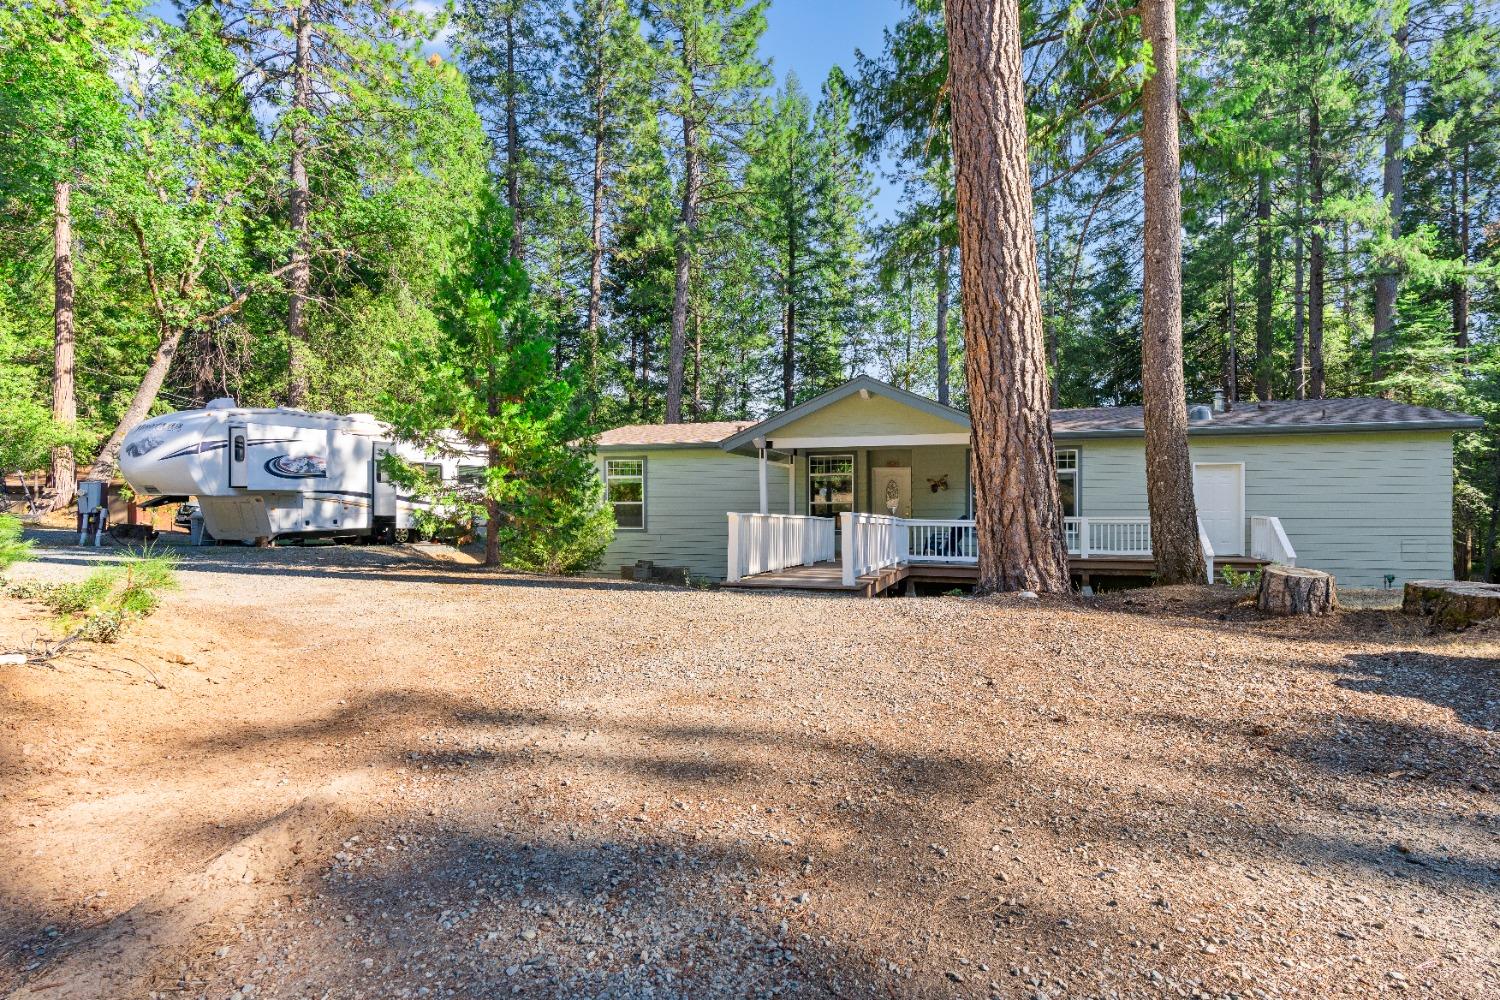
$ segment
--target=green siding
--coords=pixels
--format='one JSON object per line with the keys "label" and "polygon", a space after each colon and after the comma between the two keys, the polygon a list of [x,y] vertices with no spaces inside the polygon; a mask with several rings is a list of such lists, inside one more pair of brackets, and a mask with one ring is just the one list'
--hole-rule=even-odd
{"label": "green siding", "polygon": [[[967,459],[968,449],[961,445],[884,449],[819,449],[810,454],[855,454],[855,505],[857,510],[870,512],[869,487],[872,469],[892,463],[912,468],[912,514],[913,518],[944,519],[962,518],[967,515],[968,482]],[[799,452],[796,458],[796,513],[806,513],[808,500],[807,453]],[[948,475],[949,490],[932,493],[928,478],[937,478]]]}
{"label": "green siding", "polygon": [[[1346,586],[1382,586],[1385,573],[1395,574],[1397,587],[1407,579],[1451,577],[1452,432],[1367,432],[1199,437],[1191,442],[1194,462],[1244,462],[1246,515],[1279,516],[1302,565],[1331,572]],[[608,450],[609,457],[644,457],[647,461],[647,530],[618,532],[600,568],[611,574],[641,558],[686,567],[695,575],[722,580],[727,568],[727,513],[759,510],[758,460],[712,448]],[[964,517],[968,498],[967,449],[958,445],[888,449],[856,449],[856,507],[868,511],[870,468],[892,461],[912,467],[913,517],[939,519]],[[1080,512],[1086,516],[1143,516],[1147,512],[1143,442],[1140,438],[1084,438],[1064,443],[1080,450]],[[772,513],[787,512],[787,465],[768,464],[768,497]],[[795,473],[796,513],[807,511],[807,455],[798,453]],[[932,493],[926,480],[948,474],[950,490]]]}
{"label": "green siding", "polygon": [[[1395,574],[1397,587],[1406,579],[1452,577],[1452,434],[1433,432],[1253,435],[1196,438],[1189,442],[1194,462],[1244,462],[1246,516],[1267,515],[1279,517],[1301,565],[1331,572],[1345,586],[1382,587],[1384,574]],[[1081,513],[1086,516],[1138,516],[1147,513],[1143,440],[1139,439],[1071,439],[1066,446],[1080,448]]]}
{"label": "green siding", "polygon": [[[701,449],[611,449],[600,454],[600,469],[605,458],[646,458],[646,530],[618,530],[600,565],[600,570],[614,576],[621,567],[647,558],[663,566],[686,566],[693,575],[722,580],[727,574],[727,512],[757,512],[759,508],[758,458],[730,454],[713,447]],[[773,462],[767,465],[768,500],[771,513],[787,512],[787,466]]]}
{"label": "green siding", "polygon": [[855,394],[821,408],[768,434],[771,439],[803,437],[832,437],[957,433],[968,433],[968,428],[959,419],[948,420],[873,392],[867,400]]}
{"label": "green siding", "polygon": [[[960,519],[968,516],[968,447],[961,445],[921,447],[912,449],[913,517],[921,519]],[[933,492],[928,480],[938,478],[947,475],[948,490]]]}

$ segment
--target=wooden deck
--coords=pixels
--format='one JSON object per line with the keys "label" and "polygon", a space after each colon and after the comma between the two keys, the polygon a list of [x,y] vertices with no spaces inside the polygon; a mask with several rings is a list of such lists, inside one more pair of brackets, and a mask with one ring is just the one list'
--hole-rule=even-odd
{"label": "wooden deck", "polygon": [[[853,586],[843,583],[841,563],[836,562],[822,562],[807,566],[800,566],[744,578],[737,582],[723,585],[730,588],[753,589],[807,590],[842,592],[872,597],[907,579],[912,567],[908,566],[891,567],[880,572],[862,577]],[[968,578],[971,582],[976,576],[972,571]]]}
{"label": "wooden deck", "polygon": [[[895,566],[861,578],[852,586],[843,583],[841,565],[837,562],[822,562],[809,566],[801,566],[744,578],[725,587],[743,589],[804,590],[847,593],[871,598],[905,582],[944,584],[957,586],[972,585],[977,579],[977,566],[972,564],[950,564],[920,563]],[[1149,557],[1069,557],[1069,573],[1087,585],[1093,576],[1151,577],[1153,564]],[[1216,569],[1230,567],[1241,573],[1256,570],[1266,564],[1266,560],[1234,556],[1214,560]]]}

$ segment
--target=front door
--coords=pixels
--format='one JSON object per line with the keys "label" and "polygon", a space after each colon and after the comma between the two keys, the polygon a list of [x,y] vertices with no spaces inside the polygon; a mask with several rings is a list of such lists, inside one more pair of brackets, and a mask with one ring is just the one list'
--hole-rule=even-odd
{"label": "front door", "polygon": [[1194,465],[1194,489],[1198,515],[1216,556],[1242,555],[1244,551],[1244,466],[1238,463],[1204,463]]}
{"label": "front door", "polygon": [[871,513],[893,515],[906,518],[911,516],[911,469],[904,467],[885,467],[875,469],[872,484]]}

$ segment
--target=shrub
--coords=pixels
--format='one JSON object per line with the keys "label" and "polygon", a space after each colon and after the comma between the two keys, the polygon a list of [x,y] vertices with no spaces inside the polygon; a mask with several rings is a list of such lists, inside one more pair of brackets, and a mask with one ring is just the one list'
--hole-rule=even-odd
{"label": "shrub", "polygon": [[1224,566],[1221,571],[1222,579],[1227,585],[1239,589],[1257,589],[1259,585],[1261,574],[1259,570],[1239,572],[1228,566]]}
{"label": "shrub", "polygon": [[79,638],[102,642],[112,642],[130,622],[147,617],[159,606],[161,593],[176,588],[176,557],[171,554],[145,549],[113,565],[98,568],[77,584],[23,584],[10,589],[13,596],[38,600],[60,616],[64,628]]}
{"label": "shrub", "polygon": [[0,571],[4,571],[16,563],[30,559],[32,555],[32,543],[23,538],[23,528],[20,520],[12,516],[0,515]]}

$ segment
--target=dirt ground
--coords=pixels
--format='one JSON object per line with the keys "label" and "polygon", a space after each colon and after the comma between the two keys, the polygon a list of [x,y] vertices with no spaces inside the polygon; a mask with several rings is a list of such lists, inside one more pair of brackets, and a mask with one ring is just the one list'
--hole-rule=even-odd
{"label": "dirt ground", "polygon": [[[1357,609],[1321,621],[1263,621],[1227,590],[1141,591],[1087,601],[854,598],[699,590],[488,574],[401,549],[186,549],[180,592],[118,645],[83,647],[54,670],[0,666],[0,992],[20,997],[1246,997],[1500,997],[1500,630],[1437,637],[1396,612]],[[38,608],[0,597],[0,648],[14,648],[51,627]],[[61,544],[12,578],[75,579],[95,556]]]}

